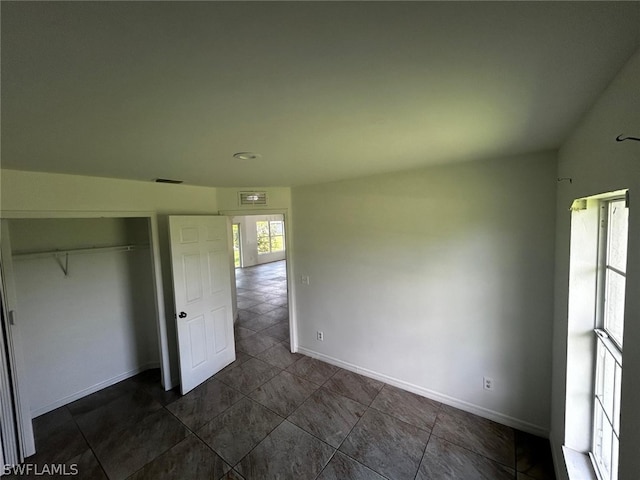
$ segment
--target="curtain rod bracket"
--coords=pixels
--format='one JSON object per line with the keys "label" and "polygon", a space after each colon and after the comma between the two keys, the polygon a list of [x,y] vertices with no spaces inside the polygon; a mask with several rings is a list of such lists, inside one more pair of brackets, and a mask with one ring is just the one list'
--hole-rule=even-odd
{"label": "curtain rod bracket", "polygon": [[631,136],[625,136],[622,134],[621,134],[617,136],[616,139],[617,142],[621,142],[627,140],[639,141],[640,143],[640,138]]}
{"label": "curtain rod bracket", "polygon": [[62,270],[64,274],[65,277],[69,276],[68,275],[68,270],[69,254],[67,251],[64,255],[65,260],[64,261],[64,266],[59,257],[63,255],[54,255],[58,264]]}
{"label": "curtain rod bracket", "polygon": [[567,182],[572,183],[572,177],[558,177],[557,180],[558,182],[569,181]]}

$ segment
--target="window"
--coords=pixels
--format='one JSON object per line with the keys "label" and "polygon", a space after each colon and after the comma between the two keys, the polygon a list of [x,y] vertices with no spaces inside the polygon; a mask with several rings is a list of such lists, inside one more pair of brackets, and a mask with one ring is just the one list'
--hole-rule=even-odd
{"label": "window", "polygon": [[281,221],[256,221],[257,233],[258,254],[266,254],[276,252],[284,251],[284,222],[280,220]]}
{"label": "window", "polygon": [[234,264],[235,268],[241,267],[241,245],[240,228],[240,224],[236,223],[232,225],[233,242],[234,260]]}
{"label": "window", "polygon": [[628,223],[628,210],[626,198],[616,198],[601,202],[598,278],[598,311],[595,332],[597,345],[596,350],[593,416],[592,458],[599,476],[603,480],[617,480],[618,475],[619,426],[621,385],[625,290],[626,278]]}

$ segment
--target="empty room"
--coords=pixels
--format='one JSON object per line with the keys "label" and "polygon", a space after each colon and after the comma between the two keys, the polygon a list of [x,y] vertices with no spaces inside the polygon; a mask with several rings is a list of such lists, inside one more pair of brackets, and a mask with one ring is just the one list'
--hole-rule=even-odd
{"label": "empty room", "polygon": [[529,2],[153,1],[128,2],[2,1],[0,220],[1,313],[0,372],[0,476],[11,478],[310,480],[350,479],[635,480],[640,470],[640,294],[640,145],[640,1]]}

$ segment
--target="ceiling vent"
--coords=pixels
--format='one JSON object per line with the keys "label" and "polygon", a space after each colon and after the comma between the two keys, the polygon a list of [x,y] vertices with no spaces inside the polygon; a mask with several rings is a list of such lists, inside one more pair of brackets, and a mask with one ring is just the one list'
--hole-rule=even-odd
{"label": "ceiling vent", "polygon": [[267,206],[267,196],[266,192],[239,192],[239,205],[258,205]]}

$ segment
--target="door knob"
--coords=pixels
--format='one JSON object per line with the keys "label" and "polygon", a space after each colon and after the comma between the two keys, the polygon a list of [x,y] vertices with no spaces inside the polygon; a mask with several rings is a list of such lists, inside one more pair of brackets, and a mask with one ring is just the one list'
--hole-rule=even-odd
{"label": "door knob", "polygon": [[180,312],[179,316],[178,314],[179,318],[186,318],[187,316],[188,315],[184,312]]}

